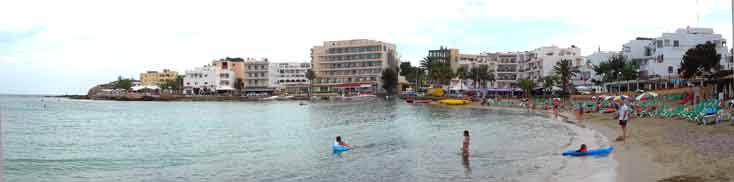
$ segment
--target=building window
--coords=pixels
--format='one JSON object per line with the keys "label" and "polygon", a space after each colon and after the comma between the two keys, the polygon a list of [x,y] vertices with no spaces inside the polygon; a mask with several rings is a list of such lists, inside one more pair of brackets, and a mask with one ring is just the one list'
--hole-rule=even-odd
{"label": "building window", "polygon": [[679,41],[678,40],[674,40],[673,43],[673,47],[679,47]]}
{"label": "building window", "polygon": [[663,46],[663,41],[661,40],[656,40],[656,44],[655,42],[657,48],[662,48]]}

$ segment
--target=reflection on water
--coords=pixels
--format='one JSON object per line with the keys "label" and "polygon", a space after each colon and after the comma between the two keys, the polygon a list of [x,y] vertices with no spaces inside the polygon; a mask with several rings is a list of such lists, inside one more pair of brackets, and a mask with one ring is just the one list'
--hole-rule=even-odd
{"label": "reflection on water", "polygon": [[462,165],[464,166],[465,170],[465,175],[468,177],[472,176],[471,175],[471,168],[469,159],[469,155],[461,155],[462,161]]}
{"label": "reflection on water", "polygon": [[[294,181],[454,181],[458,180],[495,181],[577,181],[584,178],[575,173],[589,174],[610,169],[609,158],[586,160],[561,157],[560,152],[572,145],[583,143],[595,143],[595,133],[533,114],[425,105],[413,105],[395,101],[318,102],[301,105],[297,102],[113,102],[103,101],[45,100],[45,110],[38,98],[0,97],[0,104],[8,111],[4,123],[5,180],[10,181]],[[336,135],[357,147],[336,158],[330,149]],[[456,149],[461,146],[463,129],[472,131],[471,156],[462,156]]]}

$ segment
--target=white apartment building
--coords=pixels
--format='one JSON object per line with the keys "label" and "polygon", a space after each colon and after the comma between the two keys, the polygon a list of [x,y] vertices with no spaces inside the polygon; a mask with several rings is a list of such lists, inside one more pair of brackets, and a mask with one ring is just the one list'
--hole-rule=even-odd
{"label": "white apartment building", "polygon": [[315,91],[328,92],[348,91],[349,92],[373,92],[382,90],[381,75],[383,70],[392,67],[398,67],[400,61],[394,44],[380,41],[363,39],[352,39],[354,40],[327,41],[318,46],[314,46],[311,50],[311,61],[316,77],[313,84]]}
{"label": "white apartment building", "polygon": [[221,69],[215,66],[211,65],[206,65],[202,67],[198,67],[192,70],[186,70],[185,72],[183,84],[184,88],[184,94],[189,95],[194,95],[207,94],[234,90],[235,76],[234,72],[230,70],[226,69]]}
{"label": "white apartment building", "polygon": [[495,88],[508,88],[517,87],[520,72],[519,70],[520,66],[520,62],[519,60],[523,59],[522,53],[518,52],[511,52],[507,53],[499,53],[489,54],[493,58],[489,58],[497,64],[494,71],[495,75]]}
{"label": "white apartment building", "polygon": [[652,61],[649,62],[646,67],[640,67],[652,75],[677,77],[681,61],[687,50],[695,47],[700,44],[704,44],[708,42],[716,44],[717,51],[721,54],[722,57],[720,63],[723,69],[731,69],[731,65],[727,60],[729,56],[728,49],[726,45],[726,41],[721,34],[715,34],[712,28],[689,28],[680,28],[672,33],[664,33],[660,36],[653,39],[651,44],[652,56]]}
{"label": "white apartment building", "polygon": [[536,54],[539,62],[539,66],[538,70],[540,74],[538,75],[541,77],[553,75],[553,68],[556,64],[558,62],[565,59],[572,61],[574,67],[580,66],[585,64],[584,58],[581,54],[581,49],[573,45],[568,48],[562,48],[555,46],[540,47],[532,51]]}
{"label": "white apartment building", "polygon": [[310,82],[306,77],[306,73],[311,67],[311,63],[298,63],[292,62],[288,63],[282,62],[284,63],[270,63],[269,71],[270,75],[270,86],[279,90],[283,92],[290,93],[306,93]]}
{"label": "white apartment building", "polygon": [[270,62],[264,58],[262,60],[252,59],[248,59],[244,61],[244,81],[243,79],[244,87],[244,91],[248,93],[271,93],[275,91],[271,84],[270,66]]}

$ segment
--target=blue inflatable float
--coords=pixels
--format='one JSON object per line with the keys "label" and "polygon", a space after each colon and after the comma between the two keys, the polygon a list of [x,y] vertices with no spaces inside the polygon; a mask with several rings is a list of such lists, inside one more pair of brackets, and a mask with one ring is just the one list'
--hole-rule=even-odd
{"label": "blue inflatable float", "polygon": [[333,153],[335,153],[335,154],[351,150],[351,148],[350,147],[342,146],[337,144],[333,144],[335,145],[332,145]]}
{"label": "blue inflatable float", "polygon": [[602,148],[589,150],[586,152],[576,152],[576,150],[568,150],[561,155],[566,156],[592,156],[607,155],[613,151],[615,149],[612,147],[604,147],[606,148]]}

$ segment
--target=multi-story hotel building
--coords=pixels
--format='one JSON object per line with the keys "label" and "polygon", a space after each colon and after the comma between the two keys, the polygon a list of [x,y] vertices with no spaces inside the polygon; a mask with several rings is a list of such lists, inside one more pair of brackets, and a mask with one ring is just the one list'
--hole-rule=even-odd
{"label": "multi-story hotel building", "polygon": [[259,60],[248,58],[244,63],[244,91],[247,92],[265,92],[270,93],[274,92],[274,88],[270,84],[270,62],[266,59]]}
{"label": "multi-story hotel building", "polygon": [[164,69],[162,72],[154,71],[148,71],[144,73],[140,73],[140,80],[142,85],[150,86],[153,85],[159,85],[167,81],[175,81],[178,74],[176,71],[172,71],[168,69]]}
{"label": "multi-story hotel building", "polygon": [[278,89],[282,92],[289,93],[306,93],[310,82],[306,77],[306,73],[311,67],[310,63],[292,63],[271,63],[269,73],[270,71],[270,79],[271,83],[270,87]]}
{"label": "multi-story hotel building", "polygon": [[448,48],[441,46],[439,49],[435,50],[429,50],[429,52],[427,58],[438,62],[441,63],[450,65],[451,69],[455,72],[460,66],[460,58],[459,49],[452,48]]}
{"label": "multi-story hotel building", "polygon": [[389,43],[380,41],[363,39],[352,39],[354,40],[327,41],[322,44],[311,49],[311,62],[317,78],[313,82],[315,91],[320,92],[346,91],[353,92],[374,92],[382,90],[382,86],[381,75],[383,70],[392,67],[397,67],[400,61],[397,55],[396,45]]}

